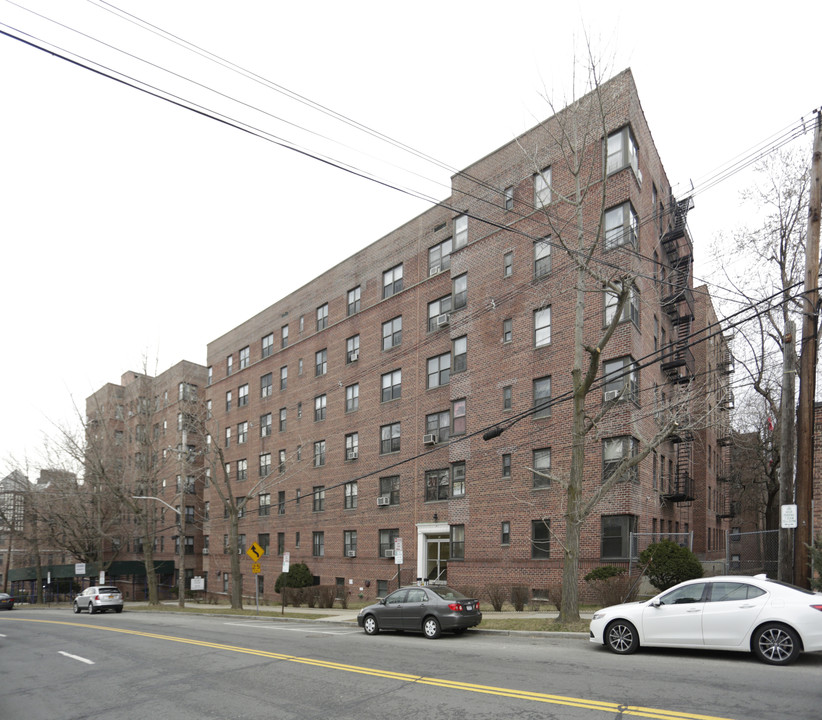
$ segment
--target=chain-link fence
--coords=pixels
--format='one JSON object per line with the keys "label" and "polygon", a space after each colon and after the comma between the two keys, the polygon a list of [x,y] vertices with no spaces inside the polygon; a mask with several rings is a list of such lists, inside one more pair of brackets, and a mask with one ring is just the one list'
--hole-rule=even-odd
{"label": "chain-link fence", "polygon": [[726,565],[728,574],[736,574],[753,575],[765,573],[770,577],[778,577],[778,562],[779,530],[748,532],[728,532],[726,543]]}

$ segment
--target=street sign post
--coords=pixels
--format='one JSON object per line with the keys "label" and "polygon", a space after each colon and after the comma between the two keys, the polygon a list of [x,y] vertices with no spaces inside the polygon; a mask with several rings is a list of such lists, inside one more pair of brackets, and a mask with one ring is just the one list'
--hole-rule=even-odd
{"label": "street sign post", "polygon": [[252,542],[248,549],[246,550],[246,554],[252,559],[253,563],[252,568],[255,578],[255,597],[257,614],[259,614],[259,574],[261,571],[261,566],[259,561],[265,553],[265,549],[256,542]]}

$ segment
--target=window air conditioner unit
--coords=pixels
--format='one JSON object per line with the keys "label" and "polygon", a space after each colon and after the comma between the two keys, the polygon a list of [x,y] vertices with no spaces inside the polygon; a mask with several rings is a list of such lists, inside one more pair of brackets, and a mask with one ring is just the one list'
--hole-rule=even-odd
{"label": "window air conditioner unit", "polygon": [[435,275],[440,273],[441,269],[441,267],[439,266],[435,266],[430,269],[429,274],[431,276]]}
{"label": "window air conditioner unit", "polygon": [[377,499],[377,505],[380,506],[388,506],[390,503],[390,496],[379,496]]}
{"label": "window air conditioner unit", "polygon": [[436,321],[437,327],[441,327],[448,326],[450,319],[450,315],[446,313],[447,314],[442,314],[437,317]]}
{"label": "window air conditioner unit", "polygon": [[208,548],[204,548],[202,551],[202,554],[209,554],[209,550]]}
{"label": "window air conditioner unit", "polygon": [[349,459],[353,460],[358,458],[358,452],[357,450],[353,450],[349,452]]}
{"label": "window air conditioner unit", "polygon": [[359,351],[357,349],[356,351],[352,351],[350,354],[350,362],[353,362],[358,360],[359,355]]}
{"label": "window air conditioner unit", "polygon": [[348,558],[349,557],[356,557],[356,550],[348,550],[346,554]]}
{"label": "window air conditioner unit", "polygon": [[432,445],[436,444],[437,440],[437,436],[434,434],[423,434],[423,445]]}
{"label": "window air conditioner unit", "polygon": [[394,558],[395,553],[394,549],[389,549],[384,551],[384,557],[390,558]]}
{"label": "window air conditioner unit", "polygon": [[611,390],[604,393],[604,401],[606,402],[618,399],[620,395],[621,391],[619,390]]}

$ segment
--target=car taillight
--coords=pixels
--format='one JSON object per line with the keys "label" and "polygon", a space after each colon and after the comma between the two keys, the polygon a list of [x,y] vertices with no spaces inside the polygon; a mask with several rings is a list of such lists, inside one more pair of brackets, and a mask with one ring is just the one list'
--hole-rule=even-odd
{"label": "car taillight", "polygon": [[99,595],[95,595],[94,599],[95,601],[99,601],[100,600],[100,596]]}
{"label": "car taillight", "polygon": [[476,610],[480,610],[480,603],[481,602],[477,601],[474,606]]}
{"label": "car taillight", "polygon": [[461,603],[456,602],[454,603],[450,603],[448,606],[450,610],[460,612],[464,609]]}
{"label": "car taillight", "polygon": [[817,610],[822,611],[822,604],[817,604],[819,605],[811,605],[810,607]]}

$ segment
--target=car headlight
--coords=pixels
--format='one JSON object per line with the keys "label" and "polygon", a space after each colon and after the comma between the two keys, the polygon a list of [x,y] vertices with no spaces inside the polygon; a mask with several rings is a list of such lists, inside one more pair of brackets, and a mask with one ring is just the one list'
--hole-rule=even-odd
{"label": "car headlight", "polygon": [[598,620],[604,618],[606,615],[606,613],[602,611],[598,611],[593,614],[592,619],[594,620]]}

